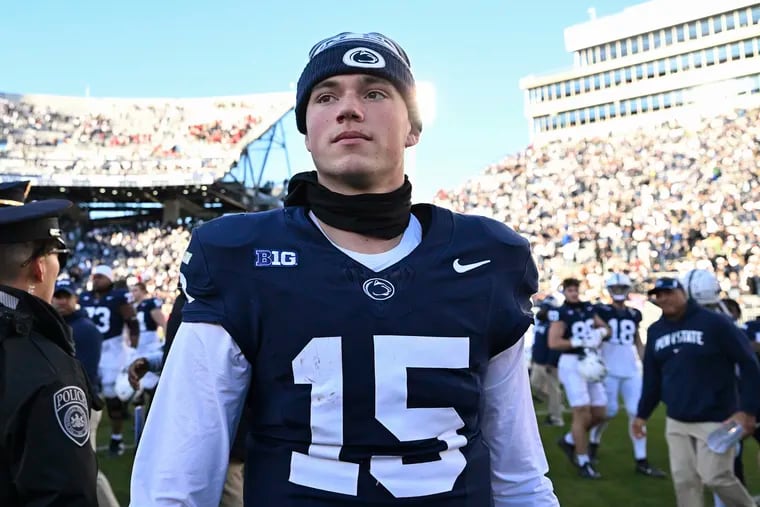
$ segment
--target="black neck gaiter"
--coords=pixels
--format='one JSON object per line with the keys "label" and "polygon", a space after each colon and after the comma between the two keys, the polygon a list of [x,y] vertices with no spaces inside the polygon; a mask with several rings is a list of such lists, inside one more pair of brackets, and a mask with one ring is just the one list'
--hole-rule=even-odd
{"label": "black neck gaiter", "polygon": [[402,187],[388,193],[375,194],[343,195],[332,191],[318,183],[316,171],[297,173],[289,182],[287,195],[284,201],[285,206],[306,206],[324,223],[342,230],[349,231],[380,239],[391,239],[403,233],[408,225],[411,211],[411,184],[406,176]]}

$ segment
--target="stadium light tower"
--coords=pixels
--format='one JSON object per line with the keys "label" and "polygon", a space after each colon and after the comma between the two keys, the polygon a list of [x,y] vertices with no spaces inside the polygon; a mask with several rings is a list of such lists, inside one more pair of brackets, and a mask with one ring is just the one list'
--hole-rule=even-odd
{"label": "stadium light tower", "polygon": [[[429,132],[435,122],[436,110],[436,91],[433,83],[426,81],[419,81],[416,83],[417,91],[417,98],[420,115],[423,127],[423,131]],[[425,188],[421,181],[420,176],[416,174],[417,156],[417,145],[406,150],[405,159],[405,163],[406,173],[413,182],[420,182],[420,188]],[[416,196],[413,195],[413,202]]]}

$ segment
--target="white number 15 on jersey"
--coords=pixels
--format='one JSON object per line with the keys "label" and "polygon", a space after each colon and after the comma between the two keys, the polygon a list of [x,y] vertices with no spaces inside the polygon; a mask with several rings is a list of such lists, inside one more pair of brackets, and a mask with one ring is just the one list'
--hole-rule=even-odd
{"label": "white number 15 on jersey", "polygon": [[[467,462],[459,449],[467,444],[467,438],[455,432],[465,424],[454,408],[407,408],[407,368],[467,368],[469,364],[469,338],[374,335],[375,418],[401,442],[436,438],[446,443],[448,449],[440,453],[440,460],[422,463],[404,464],[400,456],[372,456],[369,473],[395,497],[417,497],[450,491]],[[289,482],[322,490],[357,496],[359,464],[340,461],[339,456],[343,443],[343,374],[341,337],[314,337],[292,362],[295,384],[311,384],[311,444],[307,454],[292,452]]]}

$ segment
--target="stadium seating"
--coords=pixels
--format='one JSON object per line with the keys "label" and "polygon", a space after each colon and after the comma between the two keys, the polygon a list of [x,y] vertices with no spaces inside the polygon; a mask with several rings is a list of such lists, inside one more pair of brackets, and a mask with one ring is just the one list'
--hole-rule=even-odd
{"label": "stadium seating", "polygon": [[461,212],[483,214],[510,225],[529,238],[542,276],[543,290],[554,290],[566,274],[583,275],[589,284],[589,298],[601,295],[605,271],[623,269],[631,272],[633,278],[642,282],[660,271],[685,271],[694,267],[715,268],[725,292],[734,298],[760,291],[760,109],[750,109],[705,119],[691,127],[674,122],[632,134],[580,140],[557,141],[543,146],[529,146],[525,151],[509,156],[454,191],[440,190],[434,202]]}
{"label": "stadium seating", "polygon": [[229,97],[190,99],[111,99],[34,95],[13,95],[0,93],[0,173],[24,176],[56,176],[62,185],[71,185],[68,177],[116,176],[180,175],[194,173],[209,177],[195,183],[207,183],[221,177],[238,157],[242,148],[262,134],[294,105],[292,93],[276,93]]}

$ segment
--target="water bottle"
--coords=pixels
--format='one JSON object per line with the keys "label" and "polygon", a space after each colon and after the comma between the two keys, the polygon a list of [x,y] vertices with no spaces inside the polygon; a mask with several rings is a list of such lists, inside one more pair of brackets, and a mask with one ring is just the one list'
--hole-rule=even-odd
{"label": "water bottle", "polygon": [[134,425],[135,443],[135,447],[138,444],[144,427],[145,418],[144,411],[144,405],[139,405],[134,407]]}
{"label": "water bottle", "polygon": [[733,447],[741,440],[743,433],[743,428],[738,422],[731,420],[724,423],[720,427],[709,434],[707,440],[708,447],[714,452],[718,454],[723,454]]}

